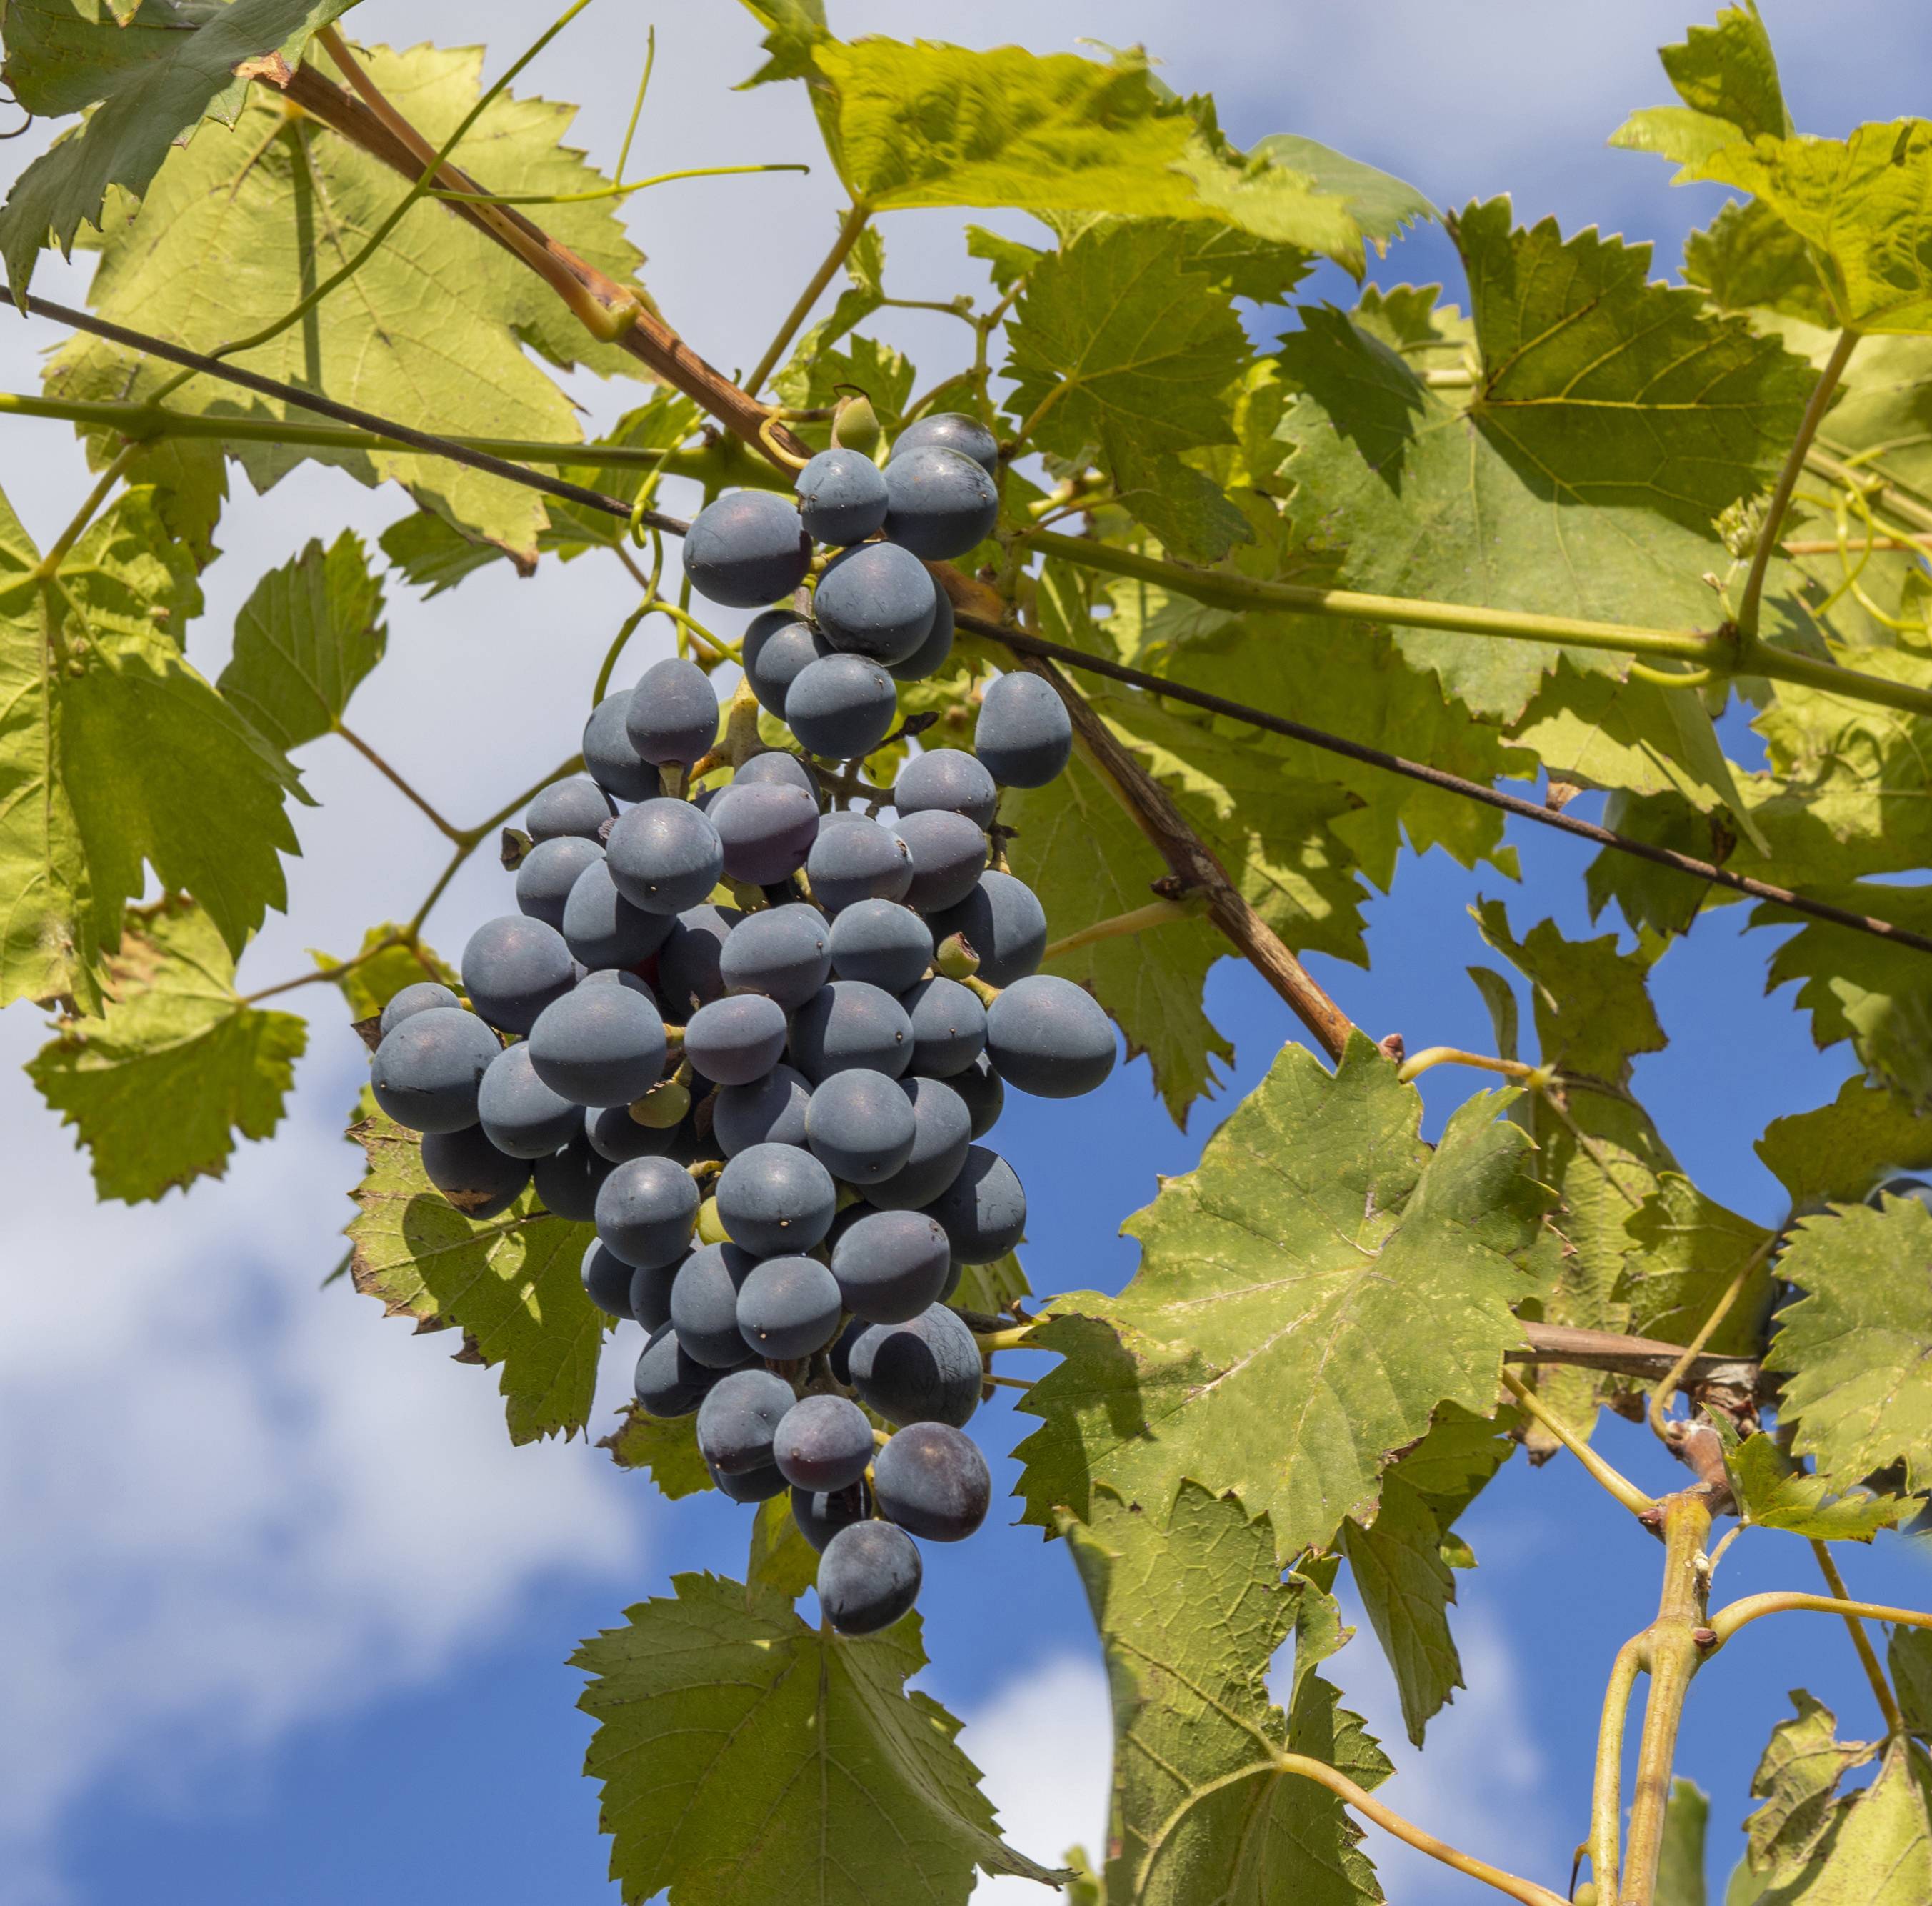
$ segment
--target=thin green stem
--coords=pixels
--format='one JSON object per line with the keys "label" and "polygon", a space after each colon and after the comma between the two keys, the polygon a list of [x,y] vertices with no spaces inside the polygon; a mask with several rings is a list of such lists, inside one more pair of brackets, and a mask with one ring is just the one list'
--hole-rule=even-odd
{"label": "thin green stem", "polygon": [[1615,1658],[1602,1704],[1594,1779],[1588,1850],[1593,1874],[1604,1906],[1615,1906],[1618,1879],[1623,1741],[1636,1676],[1646,1663],[1645,1639],[1639,1635],[1624,1643]]}
{"label": "thin green stem", "polygon": [[766,162],[693,167],[678,170],[634,181],[569,194],[494,194],[430,188],[426,195],[438,200],[457,203],[494,206],[575,205],[624,197],[656,185],[693,179],[784,171],[809,173],[810,166],[798,162]]}
{"label": "thin green stem", "polygon": [[1532,1066],[1524,1062],[1479,1054],[1446,1046],[1427,1047],[1406,1059],[1397,1070],[1398,1082],[1408,1083],[1439,1064],[1450,1064],[1482,1070],[1531,1084],[1550,1076],[1544,1067]]}
{"label": "thin green stem", "polygon": [[1840,334],[1819,377],[1801,420],[1798,430],[1774,487],[1740,601],[1736,626],[1745,644],[1754,642],[1757,634],[1761,599],[1770,561],[1777,548],[1791,497],[1810,449],[1850,359],[1860,340],[1860,334],[1848,327]]}
{"label": "thin green stem", "polygon": [[121,480],[139,449],[136,445],[125,446],[109,464],[66,526],[46,550],[36,567],[35,575],[42,581],[50,581],[56,576],[64,560]]}
{"label": "thin green stem", "polygon": [[1740,1598],[1712,1616],[1708,1626],[1720,1647],[1748,1623],[1767,1616],[1787,1612],[1816,1612],[1932,1630],[1932,1613],[1833,1596],[1823,1596],[1799,1592],[1772,1592]]}
{"label": "thin green stem", "polygon": [[[1880,1663],[1860,1616],[1847,1613],[1844,1618],[1856,1652],[1884,1719],[1888,1739],[1898,1736],[1905,1731],[1905,1722],[1886,1670]],[[1833,1597],[1842,1601],[1850,1601],[1848,1589],[1826,1543],[1814,1538],[1810,1545]]]}
{"label": "thin green stem", "polygon": [[1001,1351],[1030,1348],[1032,1339],[1032,1326],[1028,1325],[982,1332],[976,1332],[979,1346],[982,1355],[989,1355]]}
{"label": "thin green stem", "polygon": [[844,263],[862,232],[870,217],[869,207],[855,203],[845,213],[832,245],[787,315],[756,365],[744,381],[742,389],[753,398],[774,370],[818,299]]}
{"label": "thin green stem", "polygon": [[1656,1500],[1628,1480],[1592,1448],[1569,1430],[1521,1379],[1506,1367],[1500,1371],[1502,1383],[1522,1407],[1575,1456],[1588,1474],[1624,1508],[1640,1517],[1653,1512],[1658,1506]]}
{"label": "thin green stem", "polygon": [[1203,911],[1198,905],[1161,899],[1137,909],[1090,925],[1047,946],[1041,959],[1045,964],[1082,947],[1112,938],[1128,935],[1173,921],[1196,917]]}
{"label": "thin green stem", "polygon": [[398,945],[414,945],[413,936],[394,932],[368,944],[356,954],[338,964],[312,971],[241,995],[238,1003],[244,1007],[304,986],[326,981],[334,982],[371,959]]}
{"label": "thin green stem", "polygon": [[[572,0],[572,4],[526,49],[481,95],[427,164],[419,177],[354,254],[280,317],[244,337],[217,347],[207,354],[219,359],[256,349],[301,321],[361,269],[382,247],[410,209],[428,194],[444,164],[484,113],[517,77],[592,1]],[[154,401],[160,402],[200,373],[184,369],[164,383],[154,394]]]}
{"label": "thin green stem", "polygon": [[629,640],[653,605],[651,593],[647,592],[645,599],[624,620],[604,658],[592,690],[592,701],[593,709],[605,699],[614,670]]}
{"label": "thin green stem", "polygon": [[360,755],[426,816],[439,832],[454,842],[463,840],[462,833],[367,741],[339,721],[334,722],[333,731]]}
{"label": "thin green stem", "polygon": [[1742,1262],[1702,1325],[1670,1372],[1659,1382],[1651,1396],[1646,1414],[1650,1428],[1661,1441],[1672,1442],[1671,1428],[1664,1414],[1677,1388],[1735,1305],[1753,1273],[1771,1250],[1779,1233],[1774,1231]]}
{"label": "thin green stem", "polygon": [[625,172],[654,70],[655,59],[655,26],[647,26],[646,56],[632,112],[614,170],[616,176],[621,179]]}

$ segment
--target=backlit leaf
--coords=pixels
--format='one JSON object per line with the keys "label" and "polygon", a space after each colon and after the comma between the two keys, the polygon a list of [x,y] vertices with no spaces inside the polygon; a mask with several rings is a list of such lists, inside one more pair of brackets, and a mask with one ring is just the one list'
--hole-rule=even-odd
{"label": "backlit leaf", "polygon": [[1832,1823],[1838,1783],[1846,1772],[1870,1760],[1877,1749],[1874,1743],[1839,1741],[1834,1713],[1802,1688],[1791,1691],[1797,1718],[1778,1724],[1754,1774],[1750,1792],[1766,1802],[1748,1819],[1748,1862],[1752,1869],[1780,1883],[1802,1868]]}
{"label": "backlit leaf", "polygon": [[1878,1530],[1891,1526],[1899,1518],[1900,1502],[1859,1493],[1834,1495],[1820,1479],[1792,1461],[1772,1436],[1759,1432],[1744,1439],[1726,1458],[1734,1494],[1748,1520],[1757,1526],[1781,1529],[1816,1540],[1870,1541]]}
{"label": "backlit leaf", "polygon": [[622,1468],[644,1469],[667,1499],[676,1499],[716,1487],[695,1441],[695,1413],[672,1419],[654,1418],[634,1403],[626,1406],[619,1428],[599,1441],[599,1447],[610,1450],[613,1461]]}
{"label": "backlit leaf", "polygon": [[1755,1147],[1760,1158],[1782,1183],[1795,1210],[1817,1209],[1825,1202],[1856,1202],[1888,1174],[1932,1168],[1932,1125],[1895,1094],[1855,1077],[1845,1081],[1832,1104],[1773,1121]]}
{"label": "backlit leaf", "polygon": [[406,986],[426,981],[444,985],[460,995],[462,985],[458,973],[420,940],[386,946],[382,951],[370,954],[368,950],[404,934],[405,929],[392,921],[367,929],[356,964],[350,965],[312,948],[310,951],[318,967],[330,974],[344,995],[352,1023],[378,1016],[392,998]]}

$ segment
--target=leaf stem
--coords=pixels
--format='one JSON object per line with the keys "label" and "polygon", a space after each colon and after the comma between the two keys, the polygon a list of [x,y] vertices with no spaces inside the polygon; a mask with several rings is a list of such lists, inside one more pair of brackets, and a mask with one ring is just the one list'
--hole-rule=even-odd
{"label": "leaf stem", "polygon": [[766,162],[692,167],[670,171],[634,181],[569,194],[494,194],[430,188],[427,195],[440,201],[468,205],[516,206],[585,204],[623,197],[659,185],[694,179],[774,172],[810,173],[810,166],[798,162]]}
{"label": "leaf stem", "polygon": [[1624,1643],[1614,1660],[1602,1704],[1593,1786],[1588,1850],[1592,1872],[1603,1906],[1616,1906],[1618,1878],[1623,1739],[1636,1674],[1646,1664],[1645,1637],[1638,1635]]}
{"label": "leaf stem", "polygon": [[1528,1385],[1505,1366],[1500,1373],[1502,1382],[1520,1404],[1578,1459],[1587,1472],[1619,1504],[1639,1517],[1655,1512],[1658,1502],[1624,1477],[1586,1442],[1580,1439],[1550,1411]]}
{"label": "leaf stem", "polygon": [[238,1003],[245,1007],[306,985],[326,981],[334,982],[380,954],[399,945],[414,945],[413,937],[397,933],[384,936],[342,962],[327,968],[320,968],[238,996]]}
{"label": "leaf stem", "polygon": [[1810,447],[1861,335],[1849,326],[1841,332],[1819,376],[1802,416],[1796,438],[1780,470],[1766,514],[1740,601],[1736,627],[1744,644],[1754,644],[1757,635],[1761,599],[1771,558],[1777,546],[1792,494]]}
{"label": "leaf stem", "polygon": [[1310,1757],[1284,1751],[1276,1757],[1274,1765],[1279,1772],[1301,1777],[1324,1787],[1352,1808],[1403,1843],[1528,1906],[1568,1906],[1562,1896],[1534,1882],[1519,1877],[1463,1852],[1427,1832],[1394,1811],[1335,1769]]}
{"label": "leaf stem", "polygon": [[741,388],[753,398],[771,374],[818,299],[848,257],[868,221],[871,210],[861,203],[851,205],[843,217],[832,245],[780,325],[779,329]]}
{"label": "leaf stem", "polygon": [[462,842],[463,833],[366,740],[338,720],[333,725],[333,731],[360,755],[420,810],[444,836],[454,842]]}
{"label": "leaf stem", "polygon": [[1081,947],[1109,938],[1132,935],[1169,922],[1198,916],[1201,907],[1180,901],[1160,899],[1140,908],[1089,925],[1048,945],[1041,959],[1044,965]]}
{"label": "leaf stem", "polygon": [[[1847,1612],[1844,1617],[1853,1645],[1882,1716],[1888,1739],[1898,1737],[1905,1732],[1905,1721],[1885,1670],[1880,1663],[1860,1616]],[[1834,1598],[1850,1603],[1849,1590],[1826,1541],[1813,1538],[1810,1545]]]}
{"label": "leaf stem", "polygon": [[989,1356],[999,1352],[1032,1347],[1032,1325],[1024,1325],[1011,1328],[983,1331],[976,1329],[975,1333],[982,1356]]}
{"label": "leaf stem", "polygon": [[1406,1084],[1438,1064],[1451,1064],[1483,1070],[1532,1084],[1547,1075],[1546,1068],[1519,1061],[1471,1052],[1442,1045],[1424,1049],[1406,1060],[1397,1070],[1397,1082]]}
{"label": "leaf stem", "polygon": [[1844,1598],[1792,1591],[1768,1592],[1741,1598],[1711,1616],[1708,1628],[1715,1637],[1713,1651],[1728,1642],[1743,1626],[1763,1616],[1787,1612],[1816,1612],[1932,1630],[1932,1613]]}
{"label": "leaf stem", "polygon": [[34,573],[40,581],[54,579],[68,555],[104,505],[138,452],[138,445],[126,445],[107,465],[70,520],[43,554]]}

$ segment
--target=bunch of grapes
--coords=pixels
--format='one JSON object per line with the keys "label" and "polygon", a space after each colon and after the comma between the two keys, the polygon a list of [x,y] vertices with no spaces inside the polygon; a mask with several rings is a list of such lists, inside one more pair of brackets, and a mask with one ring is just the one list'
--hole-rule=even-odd
{"label": "bunch of grapes", "polygon": [[639,1405],[661,1418],[696,1414],[696,1441],[718,1489],[750,1503],[788,1491],[798,1527],[820,1554],[816,1586],[826,1616],[844,1633],[878,1631],[911,1607],[922,1574],[913,1538],[956,1541],[974,1532],[989,1507],[988,1468],[964,1429],[980,1401],[986,1373],[977,1339],[949,1303],[967,1266],[993,1263],[1022,1239],[1026,1201],[1012,1167],[985,1145],[1007,1088],[1053,1098],[1094,1090],[1115,1064],[1112,1026],[1088,992],[1036,971],[1048,940],[1040,901],[996,862],[1000,788],[1045,785],[1065,766],[1072,738],[1067,712],[1048,684],[1024,673],[1000,675],[986,689],[973,752],[938,749],[912,755],[872,816],[838,803],[866,785],[850,768],[886,741],[896,716],[896,683],[931,674],[950,652],[953,615],[926,562],[960,555],[988,534],[996,513],[992,439],[970,419],[940,416],[903,432],[886,464],[836,447],[805,466],[793,500],[762,491],[724,494],[692,524],[685,556],[694,587],[716,602],[751,608],[802,593],[818,543],[835,546],[804,608],[766,608],[742,645],[749,688],[798,743],[719,763],[718,699],[695,663],[668,659],[596,707],[584,735],[587,776],[551,785],[530,803],[514,913],[478,928],[461,956],[466,1004],[441,985],[408,987],[382,1013],[373,1090],[386,1114],[420,1134],[425,1175],[460,1210],[481,1219],[506,1209],[530,1184],[550,1213],[596,1225],[581,1274],[594,1302],[647,1333],[634,1377]]}

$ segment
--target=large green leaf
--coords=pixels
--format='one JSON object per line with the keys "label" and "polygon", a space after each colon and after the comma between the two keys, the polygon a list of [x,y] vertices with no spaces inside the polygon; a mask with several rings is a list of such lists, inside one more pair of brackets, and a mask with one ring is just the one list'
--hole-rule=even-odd
{"label": "large green leaf", "polygon": [[1438,1405],[1450,1400],[1479,1415],[1493,1407],[1502,1352],[1519,1338],[1510,1307],[1539,1288],[1519,1261],[1536,1241],[1545,1193],[1524,1173],[1525,1134],[1498,1115],[1511,1094],[1480,1094],[1455,1114],[1432,1152],[1419,1141],[1420,1097],[1395,1079],[1395,1067],[1358,1034],[1332,1076],[1300,1045],[1286,1046],[1266,1078],[1208,1143],[1196,1172],[1165,1181],[1160,1197],[1126,1226],[1143,1245],[1140,1269],[1118,1299],[1085,1294],[1061,1301],[1036,1340],[1066,1360],[1031,1388],[1022,1407],[1046,1420],[1022,1447],[1026,1520],[1050,1526],[1062,1506],[1084,1517],[1096,1481],[1138,1499],[1192,1477],[1269,1513],[1284,1559],[1330,1538],[1344,1516],[1366,1513],[1388,1457],[1423,1435]]}
{"label": "large green leaf", "polygon": [[1834,1496],[1822,1481],[1787,1456],[1772,1436],[1760,1433],[1748,1436],[1730,1452],[1727,1461],[1734,1495],[1745,1519],[1755,1526],[1787,1531],[1814,1540],[1870,1541],[1879,1529],[1892,1526],[1898,1518],[1900,1502],[1861,1493]]}
{"label": "large green leaf", "polygon": [[1769,310],[1817,326],[1828,325],[1832,318],[1809,248],[1792,230],[1759,201],[1727,203],[1710,227],[1688,236],[1682,273],[1687,282],[1703,290],[1720,309],[1736,313]]}
{"label": "large green leaf", "polygon": [[1922,1740],[1932,1737],[1932,1631],[1897,1625],[1890,1629],[1887,1655],[1887,1666],[1906,1729]]}
{"label": "large green leaf", "polygon": [[1881,1178],[1892,1172],[1932,1169],[1932,1121],[1922,1118],[1896,1094],[1854,1077],[1845,1081],[1832,1104],[1774,1120],[1755,1146],[1760,1158],[1782,1183],[1795,1210],[1816,1209],[1826,1202],[1854,1202],[1864,1197]]}
{"label": "large green leaf", "polygon": [[1838,1784],[1846,1772],[1869,1761],[1877,1750],[1874,1743],[1839,1741],[1834,1713],[1802,1688],[1791,1692],[1797,1718],[1778,1724],[1754,1775],[1750,1792],[1766,1802],[1748,1819],[1748,1860],[1751,1869],[1780,1885],[1802,1869],[1834,1822]]}
{"label": "large green leaf", "polygon": [[1709,1810],[1708,1797],[1690,1781],[1680,1776],[1672,1780],[1666,1800],[1662,1842],[1654,1895],[1654,1906],[1706,1906],[1705,1845]]}
{"label": "large green leaf", "polygon": [[1798,1424],[1793,1453],[1814,1457],[1819,1478],[1840,1492],[1891,1463],[1903,1463],[1906,1488],[1916,1493],[1932,1485],[1932,1213],[1915,1199],[1886,1196],[1882,1211],[1859,1205],[1802,1220],[1779,1261],[1779,1274],[1805,1294],[1783,1310],[1767,1361],[1785,1376],[1781,1418]]}
{"label": "large green leaf", "polygon": [[578,1703],[598,1724],[586,1755],[585,1772],[602,1782],[602,1826],[614,1838],[610,1870],[628,1903],[669,1891],[680,1906],[763,1906],[774,1900],[808,1899],[830,1906],[899,1906],[908,1899],[964,1904],[978,1869],[1052,1881],[1055,1877],[1004,1844],[972,1765],[954,1742],[959,1724],[927,1694],[907,1692],[904,1683],[926,1665],[917,1616],[857,1641],[802,1623],[784,1592],[689,1573],[672,1578],[676,1593],[628,1608],[626,1624],[582,1643],[571,1662],[593,1677]]}
{"label": "large green leaf", "polygon": [[482,1363],[502,1367],[500,1384],[512,1442],[521,1443],[560,1432],[573,1435],[588,1424],[599,1353],[612,1322],[584,1293],[579,1268],[594,1229],[547,1214],[527,1193],[504,1215],[481,1223],[465,1217],[428,1183],[416,1137],[376,1112],[365,1098],[363,1116],[349,1133],[367,1156],[368,1172],[352,1194],[359,1211],[348,1227],[355,1287],[383,1302],[386,1314],[414,1319],[419,1331],[455,1327]]}
{"label": "large green leaf", "polygon": [[23,106],[38,115],[92,110],[86,122],[27,166],[15,180],[0,214],[0,248],[16,297],[24,296],[38,253],[51,234],[66,252],[83,221],[104,229],[104,198],[115,187],[141,197],[173,149],[208,120],[232,128],[242,112],[255,74],[285,83],[314,34],[345,12],[355,0],[232,0],[224,6],[180,10],[165,0],[146,0],[131,24],[123,26],[96,0],[11,0],[5,19],[6,79]]}
{"label": "large green leaf", "polygon": [[1816,1841],[1809,1861],[1760,1895],[1760,1906],[1918,1906],[1932,1895],[1932,1765],[1917,1742],[1899,1739],[1888,1748],[1871,1787],[1851,1797],[1837,1809],[1825,1834]]}
{"label": "large green leaf", "polygon": [[328,550],[312,539],[298,557],[262,575],[237,617],[232,656],[216,684],[222,694],[263,734],[285,752],[333,730],[357,686],[382,658],[387,641],[380,582],[370,575],[360,539],[345,530]]}
{"label": "large green leaf", "polygon": [[1687,167],[1740,139],[1781,138],[1792,131],[1773,53],[1754,0],[1744,5],[1724,8],[1714,27],[1693,26],[1683,43],[1661,48],[1659,56],[1682,102],[1681,107],[1646,109],[1634,113],[1610,140],[1612,146],[1658,153]]}
{"label": "large green leaf", "polygon": [[4,497],[0,497],[0,1001],[70,996],[91,1012],[99,1007],[101,959],[120,942],[123,910],[154,875],[164,890],[186,892],[200,902],[232,956],[286,892],[278,853],[297,851],[283,802],[298,783],[293,770],[181,656],[179,632],[201,605],[188,553],[171,542],[146,489],[125,493],[87,530],[50,578],[38,573],[39,555]]}
{"label": "large green leaf", "polygon": [[620,1467],[646,1470],[664,1496],[674,1500],[716,1487],[695,1440],[695,1413],[671,1420],[654,1418],[634,1403],[626,1405],[618,1429],[598,1442]]}
{"label": "large green leaf", "polygon": [[1278,1764],[1284,1751],[1321,1759],[1370,1787],[1386,1776],[1389,1766],[1354,1715],[1337,1709],[1334,1689],[1312,1671],[1316,1648],[1298,1649],[1294,1693],[1286,1715],[1268,1699],[1268,1664],[1296,1627],[1304,1603],[1328,1598],[1300,1576],[1284,1584],[1266,1517],[1250,1517],[1238,1500],[1184,1481],[1169,1501],[1130,1502],[1096,1492],[1090,1522],[1064,1524],[1107,1654],[1115,1734],[1106,1906],[1186,1906],[1210,1899],[1244,1906],[1291,1898],[1310,1906],[1358,1906],[1382,1897],[1354,1826],[1334,1796]]}
{"label": "large green leaf", "polygon": [[1616,1290],[1632,1334],[1686,1344],[1700,1333],[1718,1303],[1726,1299],[1739,1271],[1752,1268],[1706,1347],[1714,1355],[1758,1355],[1774,1278],[1767,1248],[1774,1234],[1707,1196],[1679,1172],[1664,1168],[1656,1172],[1640,1209],[1624,1214],[1622,1228],[1628,1242],[1622,1282]]}
{"label": "large green leaf", "polygon": [[[1298,515],[1348,545],[1342,579],[1355,588],[1622,622],[1696,628],[1717,620],[1717,605],[1702,574],[1723,562],[1711,519],[1762,485],[1789,444],[1814,380],[1809,367],[1737,320],[1711,317],[1698,295],[1648,283],[1649,250],[1582,232],[1565,242],[1552,221],[1513,231],[1506,201],[1472,206],[1450,225],[1468,272],[1481,373],[1474,401],[1464,409],[1444,402],[1396,353],[1334,312],[1310,311],[1282,346],[1284,372],[1306,395],[1282,422]],[[1622,675],[1624,663],[1603,653],[1412,629],[1396,637],[1406,656],[1438,671],[1447,688],[1479,712],[1515,720],[1562,656],[1579,671]]]}
{"label": "large green leaf", "polygon": [[280,1121],[296,1059],[306,1047],[306,1024],[299,1016],[244,1005],[233,985],[233,958],[205,911],[183,902],[165,902],[131,913],[118,951],[106,961],[106,1001],[101,1014],[68,1019],[26,1068],[38,1088],[88,1148],[98,1195],[134,1202],[156,1199],[200,1175],[222,1176],[238,1134],[254,1140],[268,1138]]}
{"label": "large green leaf", "polygon": [[[568,442],[580,436],[578,410],[524,347],[554,362],[643,374],[638,360],[592,340],[540,279],[441,204],[427,200],[412,208],[375,255],[310,319],[236,359],[245,367],[435,432]],[[161,169],[135,224],[110,217],[89,299],[102,315],[202,350],[268,325],[356,253],[408,188],[395,173],[313,120],[286,119],[278,101],[259,96],[246,104],[232,134],[200,137]],[[263,488],[306,456],[338,463],[365,483],[391,479],[469,533],[531,562],[550,518],[537,492],[441,460],[408,452],[334,452],[295,446],[232,443],[226,448]],[[566,194],[595,190],[606,182],[562,141],[573,109],[503,95],[484,114],[456,155],[494,191]],[[423,47],[400,53],[368,49],[370,74],[428,138],[445,137],[477,99],[482,51]],[[173,373],[96,339],[76,338],[52,360],[48,388],[59,396],[142,398]],[[545,227],[615,280],[628,280],[640,261],[609,202],[545,207]],[[170,399],[171,406],[212,414],[276,419],[284,407],[212,379],[195,379]]]}

